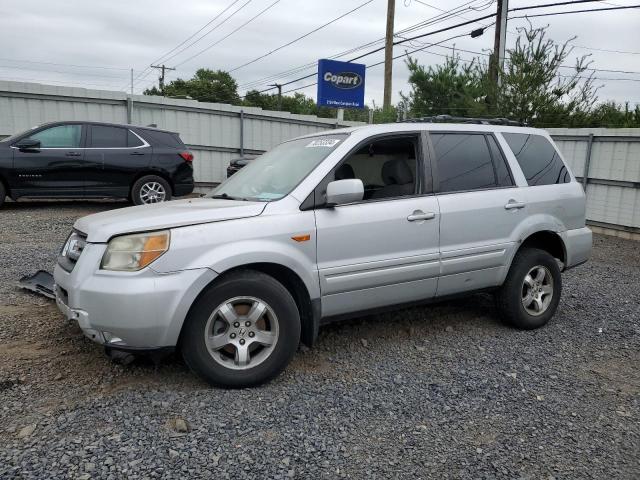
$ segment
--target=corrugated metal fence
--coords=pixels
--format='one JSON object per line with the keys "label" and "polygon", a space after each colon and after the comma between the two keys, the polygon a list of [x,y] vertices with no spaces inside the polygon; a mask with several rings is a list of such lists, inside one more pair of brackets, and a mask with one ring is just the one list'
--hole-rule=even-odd
{"label": "corrugated metal fence", "polygon": [[225,179],[225,169],[231,159],[242,154],[259,154],[288,139],[328,129],[359,124],[355,122],[342,122],[338,124],[336,120],[307,115],[297,115],[286,112],[265,111],[259,108],[227,105],[140,95],[128,96],[124,93],[28,83],[0,81],[0,138],[49,121],[72,120],[87,120],[145,125],[155,124],[160,128],[179,132],[184,142],[194,151],[196,158],[194,164],[196,181],[203,183],[217,183]]}
{"label": "corrugated metal fence", "polygon": [[[179,132],[182,138],[196,154],[195,170],[196,182],[216,183],[224,179],[226,167],[231,159],[242,154],[258,154],[287,139],[340,126],[357,125],[353,122],[342,122],[338,126],[336,120],[281,112],[264,111],[258,108],[234,106],[146,96],[128,97],[125,93],[16,82],[0,81],[0,138],[48,121],[71,120],[89,120],[147,125],[156,123],[159,127]],[[640,236],[640,129],[549,129],[575,175],[583,181],[587,192],[587,218],[592,225],[615,231],[627,236]]]}
{"label": "corrugated metal fence", "polygon": [[574,174],[584,185],[587,197],[587,218],[592,226],[620,232],[622,236],[640,238],[640,129],[597,129],[548,129],[554,139]]}

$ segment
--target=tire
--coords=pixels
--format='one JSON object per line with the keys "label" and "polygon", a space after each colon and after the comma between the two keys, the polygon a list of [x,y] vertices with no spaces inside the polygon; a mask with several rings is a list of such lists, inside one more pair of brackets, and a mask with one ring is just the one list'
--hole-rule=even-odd
{"label": "tire", "polygon": [[130,195],[132,202],[136,205],[141,205],[154,203],[158,203],[171,200],[172,196],[172,190],[170,185],[164,178],[154,175],[148,175],[140,178],[133,184]]}
{"label": "tire", "polygon": [[504,284],[496,294],[496,305],[502,317],[509,323],[518,328],[528,330],[539,328],[547,324],[556,312],[560,299],[562,288],[562,280],[560,270],[556,259],[545,251],[534,248],[526,248],[516,254]]}
{"label": "tire", "polygon": [[[185,362],[199,376],[212,385],[230,388],[253,387],[267,382],[281,373],[290,362],[299,345],[301,328],[299,311],[293,298],[286,288],[272,277],[257,271],[245,270],[232,273],[205,290],[189,312],[182,333],[180,346]],[[261,310],[257,304],[265,305],[262,315],[255,313]],[[268,340],[264,345],[259,339]],[[240,355],[240,352],[247,352],[247,356]]]}
{"label": "tire", "polygon": [[2,206],[5,200],[6,196],[6,190],[2,182],[0,180],[0,207]]}

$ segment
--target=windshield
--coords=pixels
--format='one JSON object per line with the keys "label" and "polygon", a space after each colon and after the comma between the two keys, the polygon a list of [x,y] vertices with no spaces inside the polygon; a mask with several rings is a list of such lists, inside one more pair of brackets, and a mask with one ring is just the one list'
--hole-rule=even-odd
{"label": "windshield", "polygon": [[207,196],[211,197],[259,201],[272,201],[280,199],[287,195],[346,138],[346,134],[337,134],[298,139],[283,143],[251,162],[245,167],[224,182]]}

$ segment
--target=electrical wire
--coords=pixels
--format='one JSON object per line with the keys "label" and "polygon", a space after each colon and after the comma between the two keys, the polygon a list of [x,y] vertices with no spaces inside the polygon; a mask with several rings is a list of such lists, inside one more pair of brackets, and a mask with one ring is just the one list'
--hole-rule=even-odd
{"label": "electrical wire", "polygon": [[245,22],[232,31],[215,42],[211,44],[202,50],[183,61],[175,65],[175,67],[178,67],[197,57],[223,41],[228,38],[247,25],[265,13],[281,1],[282,0],[275,0],[275,1]]}
{"label": "electrical wire", "polygon": [[301,40],[326,27],[355,12],[374,1],[375,0],[367,0],[353,9],[308,32],[300,36],[295,39],[251,60],[229,70],[228,72],[231,73],[254,63]]}
{"label": "electrical wire", "polygon": [[[460,12],[471,10],[477,11],[487,9],[495,0],[490,0],[476,7],[469,6],[479,0],[472,0],[455,7],[450,10],[445,10],[435,7],[443,13],[427,19],[400,30],[394,33],[394,37],[432,25],[439,23],[453,17],[459,17],[468,20],[468,18],[462,16]],[[280,78],[285,78],[300,72],[317,66],[317,60],[294,68],[252,81],[240,85],[241,88],[250,88],[273,81]],[[338,58],[385,41],[385,36],[378,39],[326,58],[333,59]],[[483,27],[489,28],[490,24]]]}

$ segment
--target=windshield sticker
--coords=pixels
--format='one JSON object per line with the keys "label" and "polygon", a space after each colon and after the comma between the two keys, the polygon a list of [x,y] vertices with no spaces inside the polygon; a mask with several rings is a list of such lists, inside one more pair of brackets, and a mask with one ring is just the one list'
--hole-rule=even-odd
{"label": "windshield sticker", "polygon": [[331,148],[338,144],[340,141],[340,139],[324,138],[322,139],[315,139],[304,148],[308,148],[321,147]]}

